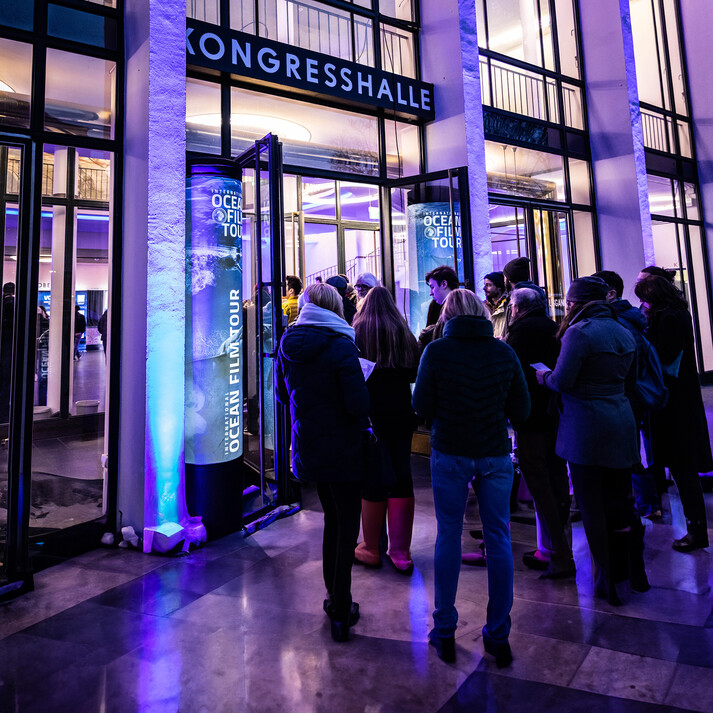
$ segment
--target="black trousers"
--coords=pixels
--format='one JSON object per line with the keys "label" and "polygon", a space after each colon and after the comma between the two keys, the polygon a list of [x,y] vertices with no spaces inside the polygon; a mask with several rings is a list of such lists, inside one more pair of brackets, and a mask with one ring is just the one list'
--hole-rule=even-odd
{"label": "black trousers", "polygon": [[323,554],[323,574],[325,586],[334,606],[334,619],[343,620],[348,618],[352,602],[351,591],[351,571],[360,527],[361,505],[361,484],[357,482],[334,483],[330,482],[318,482],[317,491],[324,513]]}
{"label": "black trousers", "polygon": [[683,509],[687,522],[687,531],[696,541],[708,543],[707,522],[705,503],[699,474],[692,471],[670,468],[670,472],[678,489]]}
{"label": "black trousers", "polygon": [[595,567],[594,577],[597,594],[605,597],[615,593],[615,584],[644,574],[643,551],[644,530],[634,506],[631,484],[630,469],[615,469],[569,463],[569,468],[575,495],[581,512],[583,525]]}
{"label": "black trousers", "polygon": [[517,432],[518,457],[523,478],[533,498],[540,523],[552,547],[552,561],[555,566],[564,567],[571,566],[572,552],[565,531],[569,518],[570,504],[569,481],[566,462],[555,454],[556,430],[543,432]]}

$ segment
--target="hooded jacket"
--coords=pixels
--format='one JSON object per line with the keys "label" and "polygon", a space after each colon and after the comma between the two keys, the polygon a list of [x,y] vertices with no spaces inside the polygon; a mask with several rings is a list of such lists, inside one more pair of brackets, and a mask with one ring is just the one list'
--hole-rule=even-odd
{"label": "hooded jacket", "polygon": [[630,468],[639,461],[639,448],[636,423],[625,391],[635,383],[635,342],[629,331],[615,319],[613,307],[597,300],[588,304],[581,310],[562,337],[560,354],[554,370],[545,374],[545,385],[562,395],[562,405],[557,436],[556,452],[562,458],[572,463],[616,469]]}
{"label": "hooded jacket", "polygon": [[[361,431],[366,426],[369,412],[369,397],[358,358],[358,351],[349,333],[354,331],[338,316],[314,305],[306,304],[297,322],[286,331],[281,341],[277,359],[278,377],[278,399],[291,407],[293,472],[299,480],[337,482],[358,481],[362,479],[362,460]],[[330,324],[334,319],[334,327],[317,325]]]}
{"label": "hooded jacket", "polygon": [[516,355],[508,345],[493,337],[493,326],[487,318],[473,316],[458,316],[446,321],[443,337],[429,344],[424,351],[419,368],[413,396],[413,405],[417,414],[432,420],[431,445],[442,453],[475,458],[506,455],[510,450],[507,426],[508,419],[519,422],[527,418],[530,408],[530,399],[524,375]]}

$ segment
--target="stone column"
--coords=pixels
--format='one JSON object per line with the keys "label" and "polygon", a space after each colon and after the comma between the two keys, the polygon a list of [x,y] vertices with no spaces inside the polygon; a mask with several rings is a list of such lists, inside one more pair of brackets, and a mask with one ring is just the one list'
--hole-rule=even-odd
{"label": "stone column", "polygon": [[490,232],[487,180],[485,161],[483,110],[481,92],[475,0],[445,0],[441,2],[421,3],[423,36],[428,38],[422,47],[422,64],[423,80],[435,83],[435,121],[426,127],[427,172],[466,165],[468,169],[475,276],[475,291],[479,289],[485,275],[492,270],[492,252]]}
{"label": "stone column", "polygon": [[145,551],[150,550],[152,530],[164,526],[166,535],[180,530],[187,517],[184,488],[185,267],[185,22],[186,8],[184,0],[127,0],[125,11],[126,59],[126,117],[123,210],[124,214],[121,334],[121,413],[119,443],[119,507],[123,513],[123,523],[144,531]]}
{"label": "stone column", "polygon": [[624,297],[631,297],[637,274],[644,265],[653,263],[653,243],[646,176],[646,168],[628,0],[601,0],[595,3],[579,2],[585,81],[602,269],[614,270],[622,276],[625,286]]}

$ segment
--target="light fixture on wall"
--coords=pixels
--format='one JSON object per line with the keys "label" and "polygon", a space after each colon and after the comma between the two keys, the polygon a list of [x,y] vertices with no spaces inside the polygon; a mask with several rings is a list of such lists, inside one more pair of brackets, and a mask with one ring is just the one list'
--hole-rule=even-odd
{"label": "light fixture on wall", "polygon": [[[296,141],[310,141],[312,137],[311,133],[307,128],[296,122],[279,117],[257,114],[233,113],[231,117],[231,128],[261,137],[269,132],[276,134],[280,139]],[[187,123],[213,128],[221,126],[221,114],[200,114],[187,117]]]}
{"label": "light fixture on wall", "polygon": [[9,85],[5,82],[1,80],[0,81],[0,91],[8,92],[11,93],[15,93],[15,90]]}

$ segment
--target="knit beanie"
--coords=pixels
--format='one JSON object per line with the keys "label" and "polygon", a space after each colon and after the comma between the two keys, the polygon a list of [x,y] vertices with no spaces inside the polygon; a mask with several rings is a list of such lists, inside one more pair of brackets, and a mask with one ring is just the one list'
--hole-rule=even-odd
{"label": "knit beanie", "polygon": [[503,271],[504,274],[513,285],[530,279],[530,260],[526,257],[520,257],[510,261],[504,266]]}
{"label": "knit beanie", "polygon": [[503,272],[497,271],[486,274],[484,279],[486,279],[490,281],[497,287],[501,290],[504,290],[504,276]]}
{"label": "knit beanie", "polygon": [[581,303],[585,303],[598,300],[605,300],[610,288],[608,284],[601,278],[592,276],[586,276],[573,280],[567,293],[567,301]]}
{"label": "knit beanie", "polygon": [[346,293],[347,287],[347,281],[342,277],[338,275],[334,275],[326,280],[326,284],[333,286],[339,292],[340,296],[344,297]]}

